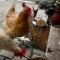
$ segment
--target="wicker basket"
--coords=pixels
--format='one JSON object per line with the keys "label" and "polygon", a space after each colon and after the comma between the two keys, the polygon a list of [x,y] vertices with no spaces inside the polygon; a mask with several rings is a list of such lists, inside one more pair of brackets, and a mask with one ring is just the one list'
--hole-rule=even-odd
{"label": "wicker basket", "polygon": [[44,20],[40,19],[41,20],[36,21],[37,26],[43,27],[45,24]]}
{"label": "wicker basket", "polygon": [[31,37],[30,36],[31,40],[38,48],[46,50],[48,38],[49,32],[49,28],[32,28],[31,33],[30,31]]}

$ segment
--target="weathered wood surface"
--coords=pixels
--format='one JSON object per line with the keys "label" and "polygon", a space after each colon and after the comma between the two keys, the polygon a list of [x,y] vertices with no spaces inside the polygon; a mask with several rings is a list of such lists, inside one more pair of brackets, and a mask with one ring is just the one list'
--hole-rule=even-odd
{"label": "weathered wood surface", "polygon": [[29,60],[49,60],[46,58],[40,57],[36,57],[31,59]]}

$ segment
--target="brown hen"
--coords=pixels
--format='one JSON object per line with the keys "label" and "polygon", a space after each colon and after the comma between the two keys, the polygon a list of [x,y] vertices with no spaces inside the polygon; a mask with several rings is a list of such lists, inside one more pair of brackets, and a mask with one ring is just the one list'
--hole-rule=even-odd
{"label": "brown hen", "polygon": [[5,21],[3,22],[5,22],[4,25],[4,29],[8,35],[9,35],[13,38],[16,37],[20,37],[28,33],[29,29],[29,24],[28,20],[29,16],[30,16],[28,12],[30,10],[27,9],[22,11],[17,15],[15,12],[15,8],[13,8],[15,7],[11,8],[6,17]]}

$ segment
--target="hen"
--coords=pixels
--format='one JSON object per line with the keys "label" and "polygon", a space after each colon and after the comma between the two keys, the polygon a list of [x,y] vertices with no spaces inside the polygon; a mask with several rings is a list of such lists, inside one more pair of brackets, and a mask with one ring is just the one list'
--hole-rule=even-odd
{"label": "hen", "polygon": [[26,51],[27,50],[23,48],[22,50],[16,43],[14,43],[12,39],[16,37],[20,37],[28,33],[29,29],[29,26],[28,19],[30,15],[31,14],[27,12],[31,11],[29,9],[23,10],[17,15],[15,12],[15,6],[12,6],[12,7],[9,11],[4,21],[4,28],[0,30],[0,49],[3,49],[8,50],[14,53],[15,56],[20,56],[21,57],[25,55]]}
{"label": "hen", "polygon": [[29,23],[28,19],[30,15],[29,16],[30,12],[29,14],[29,9],[24,10],[22,11],[17,15],[15,12],[15,8],[14,7],[12,8],[11,9],[8,13],[6,17],[4,25],[4,29],[8,35],[12,37],[12,38],[16,37],[20,37],[28,33],[29,29]]}

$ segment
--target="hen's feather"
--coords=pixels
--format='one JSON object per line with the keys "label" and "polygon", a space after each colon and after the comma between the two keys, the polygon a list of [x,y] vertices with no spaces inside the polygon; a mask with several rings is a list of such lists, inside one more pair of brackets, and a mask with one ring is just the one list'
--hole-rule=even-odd
{"label": "hen's feather", "polygon": [[24,10],[20,12],[18,16],[17,16],[15,12],[12,12],[11,14],[11,10],[8,14],[10,13],[10,15],[7,15],[10,17],[7,17],[5,21],[5,25],[4,28],[7,33],[12,37],[14,38],[15,37],[20,37],[28,33],[29,29],[29,25],[28,21],[29,15],[27,12],[29,10],[25,11]]}

